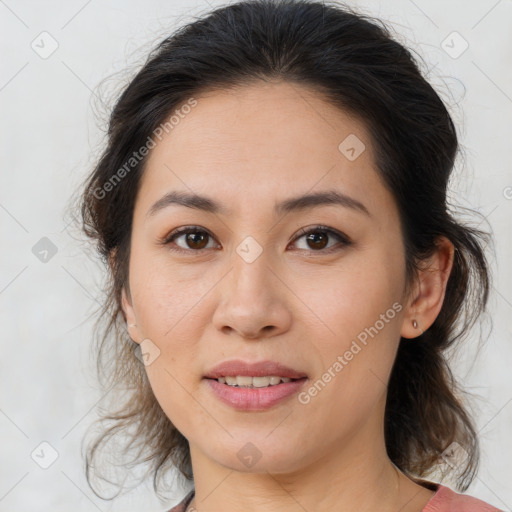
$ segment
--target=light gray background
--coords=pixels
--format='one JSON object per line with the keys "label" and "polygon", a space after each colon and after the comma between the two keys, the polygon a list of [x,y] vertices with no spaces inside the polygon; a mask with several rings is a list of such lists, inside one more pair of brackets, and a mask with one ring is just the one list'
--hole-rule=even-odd
{"label": "light gray background", "polygon": [[[164,511],[182,499],[187,489],[177,489],[175,500],[160,504],[148,484],[113,502],[105,502],[93,495],[84,478],[80,444],[86,428],[96,417],[96,408],[103,398],[99,392],[89,350],[94,309],[100,296],[101,269],[91,252],[77,238],[64,211],[70,196],[94,162],[102,136],[95,115],[104,118],[105,111],[96,97],[98,84],[108,75],[130,68],[107,83],[103,91],[113,95],[141,62],[153,43],[218,2],[181,0],[32,2],[0,0],[0,30],[2,57],[0,61],[1,151],[0,225],[2,238],[0,292],[2,351],[0,362],[0,511],[52,510],[56,511]],[[482,469],[468,492],[504,510],[512,511],[512,439],[512,387],[510,368],[512,357],[512,278],[510,266],[512,253],[510,219],[512,213],[511,130],[512,107],[512,0],[453,1],[399,0],[384,2],[367,0],[358,4],[363,11],[391,21],[403,41],[424,56],[429,78],[450,107],[461,134],[465,157],[458,162],[458,177],[453,184],[453,200],[483,213],[496,237],[495,281],[490,305],[494,331],[474,363],[476,341],[467,343],[455,362],[455,372],[469,390],[482,397],[474,402],[482,449]],[[58,459],[47,469],[40,468],[30,455],[45,440],[58,452]],[[455,59],[442,48],[443,41],[455,30],[470,44],[467,50]],[[42,237],[48,237],[59,251],[44,264],[31,251]],[[39,34],[45,30],[59,43],[56,51],[44,60],[32,49],[31,44],[50,49],[50,40]],[[460,51],[462,40],[451,37],[452,52]]]}

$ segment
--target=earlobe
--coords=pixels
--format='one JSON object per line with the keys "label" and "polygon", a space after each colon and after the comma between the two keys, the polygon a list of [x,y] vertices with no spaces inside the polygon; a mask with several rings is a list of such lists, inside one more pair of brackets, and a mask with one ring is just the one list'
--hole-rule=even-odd
{"label": "earlobe", "polygon": [[440,237],[435,244],[437,248],[433,255],[426,261],[424,266],[418,272],[417,285],[414,289],[407,307],[402,326],[401,336],[405,338],[414,338],[422,334],[433,324],[441,310],[445,295],[447,283],[452,269],[454,256],[454,245],[445,237]]}

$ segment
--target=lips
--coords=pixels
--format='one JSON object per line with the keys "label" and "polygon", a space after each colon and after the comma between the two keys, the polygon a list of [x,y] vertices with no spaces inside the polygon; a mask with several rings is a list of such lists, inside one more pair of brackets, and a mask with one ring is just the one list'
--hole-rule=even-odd
{"label": "lips", "polygon": [[277,406],[287,400],[289,400],[301,390],[307,381],[307,377],[268,387],[255,388],[233,387],[229,385],[223,384],[214,379],[204,379],[205,384],[218,400],[228,406],[242,412],[250,412],[263,411]]}
{"label": "lips", "polygon": [[251,376],[255,377],[272,376],[287,377],[291,379],[301,379],[308,376],[306,373],[294,369],[277,362],[268,360],[259,362],[246,362],[239,359],[222,362],[215,366],[205,374],[204,378],[212,379],[216,379],[227,376]]}

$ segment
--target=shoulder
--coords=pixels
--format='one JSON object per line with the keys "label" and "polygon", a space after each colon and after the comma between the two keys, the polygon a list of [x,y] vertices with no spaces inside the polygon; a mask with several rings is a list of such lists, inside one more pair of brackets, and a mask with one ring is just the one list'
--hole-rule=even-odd
{"label": "shoulder", "polygon": [[185,512],[185,511],[187,507],[194,497],[195,489],[192,489],[185,497],[183,500],[174,507],[167,512]]}
{"label": "shoulder", "polygon": [[504,512],[499,509],[477,498],[467,495],[458,493],[449,488],[440,484],[436,484],[437,489],[435,493],[421,512]]}

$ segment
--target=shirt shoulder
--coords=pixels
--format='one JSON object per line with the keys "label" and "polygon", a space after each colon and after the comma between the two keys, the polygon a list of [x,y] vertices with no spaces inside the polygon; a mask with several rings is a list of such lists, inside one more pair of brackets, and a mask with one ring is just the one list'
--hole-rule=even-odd
{"label": "shirt shoulder", "polygon": [[185,497],[183,500],[167,512],[185,512],[186,509],[189,504],[192,500],[194,496],[195,493],[195,489],[192,489]]}
{"label": "shirt shoulder", "polygon": [[435,493],[421,512],[503,512],[503,511],[477,498],[471,496],[458,493],[448,487],[441,484],[437,484],[437,489]]}

